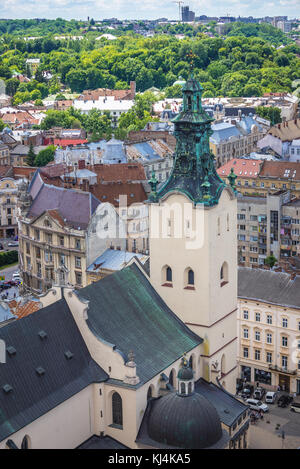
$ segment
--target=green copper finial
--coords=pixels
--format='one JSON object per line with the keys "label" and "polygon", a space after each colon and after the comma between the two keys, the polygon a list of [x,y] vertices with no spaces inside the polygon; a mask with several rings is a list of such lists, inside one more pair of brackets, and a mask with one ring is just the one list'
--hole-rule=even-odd
{"label": "green copper finial", "polygon": [[156,172],[152,171],[152,176],[150,180],[149,179],[149,184],[151,188],[151,191],[150,196],[151,200],[155,200],[157,195],[157,188],[158,180],[156,178],[155,173]]}
{"label": "green copper finial", "polygon": [[232,167],[230,173],[228,176],[229,183],[233,190],[234,191],[236,191],[236,186],[235,181],[237,177],[237,175],[235,175],[234,170]]}
{"label": "green copper finial", "polygon": [[210,189],[211,185],[208,178],[208,175],[205,175],[204,180],[204,181],[201,185],[201,186],[203,189],[203,194],[204,192],[203,199],[205,200],[209,200],[211,197],[210,193]]}

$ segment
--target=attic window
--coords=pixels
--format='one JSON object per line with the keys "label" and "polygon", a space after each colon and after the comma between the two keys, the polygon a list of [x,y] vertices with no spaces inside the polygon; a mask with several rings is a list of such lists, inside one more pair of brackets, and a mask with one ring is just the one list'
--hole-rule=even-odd
{"label": "attic window", "polygon": [[9,356],[12,356],[16,354],[16,350],[13,346],[9,346],[8,348],[7,346],[7,352]]}
{"label": "attic window", "polygon": [[38,376],[41,376],[45,374],[45,370],[41,367],[37,367],[36,370],[36,374],[37,372]]}
{"label": "attic window", "polygon": [[67,359],[69,360],[73,358],[74,354],[69,350],[67,350],[64,354]]}
{"label": "attic window", "polygon": [[41,332],[40,330],[38,334],[39,336],[42,340],[46,338],[47,337],[47,333],[45,331],[41,330]]}
{"label": "attic window", "polygon": [[2,388],[5,393],[7,394],[13,390],[12,386],[8,384],[5,384]]}

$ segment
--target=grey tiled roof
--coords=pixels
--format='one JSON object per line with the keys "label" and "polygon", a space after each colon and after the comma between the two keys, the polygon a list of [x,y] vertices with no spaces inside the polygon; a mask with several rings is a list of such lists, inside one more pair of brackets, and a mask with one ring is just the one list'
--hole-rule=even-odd
{"label": "grey tiled roof", "polygon": [[[47,210],[58,210],[62,218],[66,220],[66,223],[77,229],[85,229],[90,221],[90,218],[100,203],[93,195],[88,192],[84,192],[70,189],[66,189],[54,186],[43,184],[33,201],[27,216],[35,218],[39,216]],[[30,189],[33,192],[35,185],[39,182],[36,180]]]}
{"label": "grey tiled roof", "polygon": [[[109,377],[92,359],[65,300],[63,299],[26,317],[0,328],[0,339],[5,340],[7,351],[5,364],[0,364],[0,441],[24,427],[74,395],[92,383],[104,381]],[[8,393],[2,388],[7,384],[12,388]],[[64,354],[70,351],[74,356],[70,359]],[[39,375],[37,369],[40,368],[45,369],[44,374]],[[46,332],[46,337],[42,337],[41,331]],[[15,353],[11,350],[11,346],[15,349]]]}
{"label": "grey tiled roof", "polygon": [[244,267],[239,267],[238,272],[238,296],[241,298],[256,300],[288,307],[300,308],[300,276],[296,276],[292,281],[290,274],[260,269],[256,269]]}
{"label": "grey tiled roof", "polygon": [[219,415],[220,419],[225,425],[230,426],[248,409],[248,406],[243,403],[227,392],[223,390],[214,384],[208,382],[201,378],[195,383],[195,392],[200,394],[210,401],[216,409]]}
{"label": "grey tiled roof", "polygon": [[122,449],[120,450],[128,449],[127,447],[120,443],[116,440],[108,436],[101,437],[94,435],[93,436],[76,448],[79,449]]}
{"label": "grey tiled roof", "polygon": [[135,361],[137,365],[137,374],[140,379],[140,385],[148,381],[162,371],[187,352],[203,342],[201,338],[191,331],[168,307],[154,289],[137,265],[133,264],[113,274],[80,290],[78,296],[89,301],[88,319],[87,324],[96,337],[116,346],[127,360],[128,351],[134,350],[135,356]]}

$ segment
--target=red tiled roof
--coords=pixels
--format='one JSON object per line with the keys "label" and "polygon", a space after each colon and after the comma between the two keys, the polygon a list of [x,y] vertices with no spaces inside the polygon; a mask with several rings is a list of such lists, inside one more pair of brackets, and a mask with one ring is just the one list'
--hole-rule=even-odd
{"label": "red tiled roof", "polygon": [[83,92],[79,98],[81,100],[98,100],[100,96],[101,97],[110,96],[114,96],[116,100],[125,100],[134,99],[134,97],[132,97],[132,93],[130,89],[124,90],[113,90],[102,88],[98,88],[100,89],[92,90],[87,90],[83,91]]}
{"label": "red tiled roof", "polygon": [[102,203],[107,202],[112,203],[115,207],[119,207],[119,202],[120,196],[127,196],[127,206],[128,206],[134,203],[141,203],[145,201],[147,197],[145,190],[142,183],[120,183],[113,182],[109,183],[98,184],[91,189],[91,191],[96,198]]}
{"label": "red tiled roof", "polygon": [[228,176],[232,167],[235,174],[240,178],[256,178],[259,174],[261,165],[264,160],[246,159],[240,159],[236,158],[231,160],[222,166],[217,170],[219,176],[224,178]]}
{"label": "red tiled roof", "polygon": [[54,209],[49,209],[51,210],[47,210],[47,212],[50,216],[52,218],[56,220],[62,227],[66,225],[65,224],[64,220],[61,215],[59,211]]}
{"label": "red tiled roof", "polygon": [[63,146],[78,145],[87,143],[89,141],[86,139],[61,139],[57,138],[59,139],[54,139],[54,145],[59,146]]}
{"label": "red tiled roof", "polygon": [[60,163],[58,164],[49,164],[41,169],[41,174],[46,176],[49,178],[53,178],[58,177],[66,173],[68,168],[67,169],[67,165],[64,163]]}
{"label": "red tiled roof", "polygon": [[97,164],[90,168],[91,170],[97,174],[97,179],[99,183],[103,181],[108,182],[116,182],[120,181],[124,183],[131,181],[142,181],[146,180],[144,168],[141,163],[122,163],[118,164]]}
{"label": "red tiled roof", "polygon": [[28,177],[34,174],[37,168],[36,167],[32,167],[26,166],[28,167],[23,166],[17,167],[19,166],[14,166],[13,169],[14,176],[15,178]]}
{"label": "red tiled roof", "polygon": [[19,319],[20,319],[30,315],[31,314],[35,312],[41,308],[41,304],[39,302],[30,300],[26,303],[22,305],[20,301],[19,303],[15,300],[13,300],[9,302],[9,306],[11,310],[12,314],[16,315],[18,320]]}
{"label": "red tiled roof", "polygon": [[298,181],[300,180],[300,162],[276,161],[264,161],[260,173],[260,177],[265,177],[288,179]]}
{"label": "red tiled roof", "polygon": [[11,172],[13,171],[13,167],[8,165],[0,165],[0,178],[7,177],[5,176],[10,176]]}
{"label": "red tiled roof", "polygon": [[292,141],[292,140],[300,138],[300,118],[288,121],[277,124],[271,128],[267,133],[279,139],[284,142],[287,141]]}

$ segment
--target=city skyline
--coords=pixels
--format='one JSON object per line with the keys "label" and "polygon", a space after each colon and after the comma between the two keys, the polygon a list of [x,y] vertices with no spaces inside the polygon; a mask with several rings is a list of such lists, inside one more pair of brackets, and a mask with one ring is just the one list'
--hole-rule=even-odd
{"label": "city skyline", "polygon": [[[144,0],[142,10],[140,0],[133,0],[129,1],[121,0],[113,0],[108,3],[103,0],[72,0],[46,0],[42,3],[38,0],[28,0],[26,3],[22,0],[4,0],[2,4],[1,13],[1,18],[17,19],[36,18],[43,18],[54,19],[58,18],[73,19],[80,19],[84,20],[88,17],[100,20],[105,18],[116,17],[119,19],[148,19],[150,20],[165,17],[176,20],[178,19],[178,5],[170,0],[161,1],[155,0]],[[286,15],[290,18],[299,17],[300,0],[271,0],[265,3],[255,0],[251,2],[248,0],[227,0],[225,4],[222,0],[197,0],[184,1],[184,5],[189,6],[191,10],[195,11],[196,16],[206,15],[209,16],[252,16],[257,17]]]}

